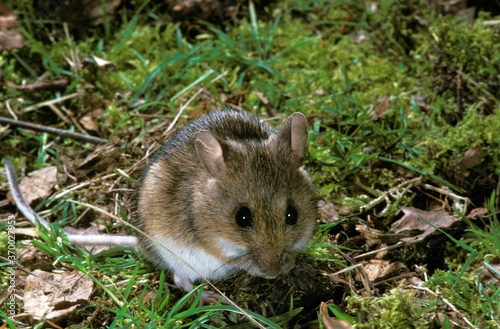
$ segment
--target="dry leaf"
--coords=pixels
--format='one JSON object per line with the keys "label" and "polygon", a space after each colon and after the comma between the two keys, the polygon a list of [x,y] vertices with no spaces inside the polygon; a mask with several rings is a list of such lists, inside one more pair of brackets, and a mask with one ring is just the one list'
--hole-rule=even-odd
{"label": "dry leaf", "polygon": [[462,9],[458,11],[456,15],[463,18],[464,20],[465,21],[470,24],[474,23],[475,19],[476,11],[476,7],[471,7],[463,9]]}
{"label": "dry leaf", "polygon": [[105,60],[96,56],[92,55],[92,57],[95,62],[95,63],[98,67],[103,69],[115,66],[115,65],[113,62]]}
{"label": "dry leaf", "polygon": [[381,236],[382,232],[378,230],[371,228],[366,225],[356,225],[355,228],[366,241],[367,246],[370,247],[381,243],[379,236]]}
{"label": "dry leaf", "polygon": [[99,125],[94,119],[91,115],[85,115],[87,116],[83,116],[79,121],[79,122],[83,127],[85,130],[89,131],[93,131],[98,132],[99,130]]}
{"label": "dry leaf", "polygon": [[[197,16],[195,17],[207,20],[211,16],[222,17],[225,8],[224,1],[220,0],[166,0],[165,2],[169,5],[173,12],[182,15],[180,16],[190,17]],[[237,3],[242,1],[233,1],[234,5],[237,5]]]}
{"label": "dry leaf", "polygon": [[223,98],[224,103],[234,105],[232,106],[240,107],[245,102],[246,98],[246,92],[243,90],[239,89],[239,90],[232,91],[231,94],[227,95],[225,101]]}
{"label": "dry leaf", "polygon": [[24,45],[24,39],[21,34],[18,33],[20,32],[15,32],[7,33],[9,32],[0,31],[0,50],[6,50],[19,49],[23,47]]}
{"label": "dry leaf", "polygon": [[387,278],[393,276],[399,275],[403,272],[408,272],[407,267],[403,263],[399,262],[394,262],[392,263],[388,260],[376,259],[372,259],[367,262],[363,262],[363,266],[364,270],[367,275],[369,280],[373,282],[374,281]]}
{"label": "dry leaf", "polygon": [[3,31],[0,31],[0,50],[9,50],[22,48],[24,45],[24,38],[19,31],[18,26],[17,17],[14,11],[9,7],[2,3],[0,3],[0,28]]}
{"label": "dry leaf", "polygon": [[454,175],[457,180],[464,180],[468,175],[468,170],[480,164],[481,164],[484,153],[480,147],[475,147],[467,150],[461,158],[452,163],[451,168],[454,172]]}
{"label": "dry leaf", "polygon": [[0,3],[0,28],[3,29],[8,29],[15,28],[18,26],[17,19],[15,12],[9,7],[4,4],[5,3]]}
{"label": "dry leaf", "polygon": [[450,228],[455,223],[461,221],[456,215],[451,215],[444,211],[430,212],[411,207],[402,207],[401,209],[404,213],[403,217],[398,220],[391,225],[392,230],[397,234],[407,231],[416,231],[413,237],[402,238],[401,240],[410,243],[415,243],[424,239],[436,231],[435,227],[443,229]]}
{"label": "dry leaf", "polygon": [[390,98],[384,96],[379,99],[378,99],[376,104],[374,105],[372,104],[369,110],[369,113],[371,120],[375,121],[383,117],[388,114],[390,110],[390,106],[391,102]]}
{"label": "dry leaf", "polygon": [[467,216],[469,219],[473,219],[474,220],[482,217],[487,215],[488,213],[488,212],[487,208],[481,207],[479,208],[475,208],[471,210]]}
{"label": "dry leaf", "polygon": [[325,94],[325,90],[324,89],[320,87],[321,88],[316,89],[314,93],[317,95],[323,95]]}
{"label": "dry leaf", "polygon": [[55,321],[59,321],[64,319],[82,305],[87,304],[94,288],[94,284],[91,279],[79,272],[75,272],[59,274],[35,270],[27,278],[24,293],[24,311],[33,317],[38,320],[43,318],[47,320]]}
{"label": "dry leaf", "polygon": [[30,205],[33,201],[47,198],[51,193],[54,187],[58,185],[58,182],[64,183],[68,177],[65,174],[61,173],[58,174],[57,167],[53,166],[34,171],[30,173],[19,182],[19,187],[25,198]]}
{"label": "dry leaf", "polygon": [[331,200],[323,199],[318,202],[319,213],[321,217],[321,222],[324,223],[331,223],[339,220],[340,216]]}
{"label": "dry leaf", "polygon": [[322,302],[320,305],[320,316],[323,324],[325,328],[330,329],[353,329],[354,327],[349,323],[343,320],[338,319],[333,317],[330,317],[329,313],[328,306],[326,303]]}

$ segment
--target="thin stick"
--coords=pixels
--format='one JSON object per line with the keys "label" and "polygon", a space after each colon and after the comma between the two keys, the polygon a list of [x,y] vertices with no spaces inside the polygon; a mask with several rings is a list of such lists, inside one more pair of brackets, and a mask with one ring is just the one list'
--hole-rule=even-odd
{"label": "thin stick", "polygon": [[355,256],[353,259],[361,259],[368,256],[379,253],[379,252],[393,249],[404,246],[403,245],[403,242],[399,241],[399,242],[393,245],[381,248]]}
{"label": "thin stick", "polygon": [[52,81],[45,82],[41,81],[37,81],[33,83],[21,85],[19,85],[9,81],[6,82],[6,86],[13,89],[31,91],[42,89],[55,89],[57,88],[62,89],[68,86],[68,80],[63,78],[64,79],[60,79]]}
{"label": "thin stick", "polygon": [[92,136],[69,131],[56,128],[49,127],[28,122],[16,120],[4,117],[0,117],[0,123],[13,125],[14,126],[48,133],[63,137],[64,138],[70,138],[81,141],[96,144],[104,143],[108,143],[108,140]]}
{"label": "thin stick", "polygon": [[62,111],[53,104],[48,104],[48,107],[59,117],[63,120],[66,124],[71,125],[71,121],[67,118],[65,114],[61,112]]}
{"label": "thin stick", "polygon": [[82,93],[80,92],[76,92],[78,93],[75,93],[64,96],[54,99],[38,103],[23,109],[23,112],[29,112],[45,106],[47,106],[50,104],[55,104],[71,99],[75,98],[82,95]]}

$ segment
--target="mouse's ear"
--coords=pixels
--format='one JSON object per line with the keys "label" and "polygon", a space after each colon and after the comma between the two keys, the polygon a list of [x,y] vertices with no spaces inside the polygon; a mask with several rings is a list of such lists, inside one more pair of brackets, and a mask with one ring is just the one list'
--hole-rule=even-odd
{"label": "mouse's ear", "polygon": [[294,156],[293,162],[297,167],[301,166],[306,154],[306,146],[308,133],[307,130],[307,121],[305,117],[302,113],[296,112],[290,117],[280,133],[279,137],[285,140],[290,144],[292,152]]}
{"label": "mouse's ear", "polygon": [[224,171],[225,167],[222,148],[220,144],[216,138],[208,131],[203,130],[195,133],[195,145],[197,154],[199,158],[204,165],[207,170],[213,177],[217,178],[221,176]]}

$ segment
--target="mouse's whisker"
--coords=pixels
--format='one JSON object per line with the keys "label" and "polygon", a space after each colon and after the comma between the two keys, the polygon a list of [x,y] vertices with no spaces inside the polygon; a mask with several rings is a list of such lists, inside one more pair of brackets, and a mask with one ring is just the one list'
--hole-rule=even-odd
{"label": "mouse's whisker", "polygon": [[[241,270],[243,270],[249,266],[244,266],[247,264],[251,264],[251,261],[249,253],[245,253],[243,254],[238,256],[232,257],[225,263],[220,266],[213,271],[213,274],[217,274],[217,272],[221,271],[226,272],[228,277],[230,277],[234,275]],[[232,269],[228,273],[226,269],[226,268],[230,268]]]}
{"label": "mouse's whisker", "polygon": [[236,267],[241,270],[243,270],[251,274],[254,273],[260,273],[260,269],[259,268],[255,262],[251,257],[250,253],[246,253],[239,256],[233,258],[227,263],[230,264]]}

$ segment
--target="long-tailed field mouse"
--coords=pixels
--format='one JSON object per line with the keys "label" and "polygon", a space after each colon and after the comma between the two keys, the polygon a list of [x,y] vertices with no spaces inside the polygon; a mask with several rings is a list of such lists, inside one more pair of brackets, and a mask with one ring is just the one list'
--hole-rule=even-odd
{"label": "long-tailed field mouse", "polygon": [[[138,237],[99,235],[92,237],[99,241],[90,245],[137,245],[145,257],[160,268],[168,269],[173,273],[175,285],[187,291],[191,290],[193,283],[201,279],[216,280],[226,278],[242,269],[255,277],[273,278],[290,270],[294,265],[297,252],[308,243],[315,232],[317,215],[317,199],[314,187],[302,165],[306,151],[307,134],[306,119],[302,114],[296,113],[291,116],[280,132],[276,133],[254,116],[242,111],[230,109],[213,111],[201,117],[184,127],[159,150],[144,171],[139,192],[137,219],[133,222],[139,229]],[[20,194],[11,168],[5,162],[13,195]],[[68,239],[77,245],[89,245],[85,236],[68,233]],[[16,200],[17,205],[27,218],[31,210],[21,209],[20,201]]]}

